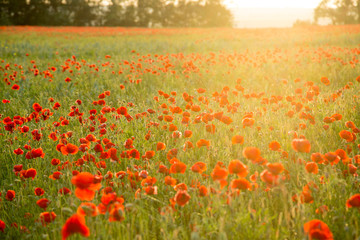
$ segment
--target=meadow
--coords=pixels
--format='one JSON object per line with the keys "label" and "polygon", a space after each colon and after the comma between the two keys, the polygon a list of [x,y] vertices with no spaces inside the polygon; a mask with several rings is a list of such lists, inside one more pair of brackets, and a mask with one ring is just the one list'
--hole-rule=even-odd
{"label": "meadow", "polygon": [[160,239],[360,239],[360,185],[357,169],[360,163],[359,127],[360,89],[359,57],[360,53],[360,25],[277,29],[161,29],[61,27],[0,27],[0,34],[0,193],[0,239]]}

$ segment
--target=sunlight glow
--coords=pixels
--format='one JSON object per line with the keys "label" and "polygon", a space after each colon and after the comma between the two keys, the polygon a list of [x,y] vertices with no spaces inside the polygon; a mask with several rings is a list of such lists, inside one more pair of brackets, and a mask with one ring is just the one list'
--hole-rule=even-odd
{"label": "sunlight glow", "polygon": [[272,0],[274,1],[266,0],[254,0],[250,1],[246,0],[224,0],[224,4],[230,8],[316,8],[317,6],[321,1],[322,0],[305,0],[299,1],[279,0]]}
{"label": "sunlight glow", "polygon": [[104,6],[106,6],[110,5],[110,2],[112,1],[108,0],[102,0],[101,4]]}

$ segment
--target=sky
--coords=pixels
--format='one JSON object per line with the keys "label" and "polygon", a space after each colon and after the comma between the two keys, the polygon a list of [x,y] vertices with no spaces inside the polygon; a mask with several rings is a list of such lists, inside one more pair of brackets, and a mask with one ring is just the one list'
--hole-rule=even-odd
{"label": "sky", "polygon": [[[291,27],[296,20],[311,21],[313,20],[313,9],[317,7],[322,0],[225,0],[223,2],[232,13],[234,17],[234,27],[241,28],[254,28],[277,27]],[[103,5],[108,5],[112,0],[101,0]],[[323,22],[322,24],[327,24],[327,22]]]}
{"label": "sky", "polygon": [[224,0],[224,3],[230,8],[316,8],[317,6],[321,1],[321,0],[289,0],[237,0]]}

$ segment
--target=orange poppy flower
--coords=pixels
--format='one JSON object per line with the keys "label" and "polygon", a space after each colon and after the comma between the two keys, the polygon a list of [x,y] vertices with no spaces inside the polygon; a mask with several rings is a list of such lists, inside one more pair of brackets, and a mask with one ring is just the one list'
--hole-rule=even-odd
{"label": "orange poppy flower", "polygon": [[324,157],[326,161],[332,165],[336,164],[340,161],[340,157],[334,152],[329,152],[325,154]]}
{"label": "orange poppy flower", "polygon": [[206,171],[207,168],[205,163],[201,162],[196,162],[191,168],[192,171],[197,173],[201,173],[205,171]]}
{"label": "orange poppy flower", "polygon": [[124,220],[125,219],[124,214],[125,216],[124,210],[124,206],[120,203],[114,203],[116,204],[112,205],[109,211],[109,222],[113,222],[116,221],[120,222]]}
{"label": "orange poppy flower", "polygon": [[132,158],[139,159],[140,157],[140,152],[136,149],[130,149],[132,150],[128,151],[128,156]]}
{"label": "orange poppy flower", "polygon": [[351,208],[355,207],[356,208],[360,208],[360,194],[356,194],[352,196],[347,200],[346,205],[346,207]]}
{"label": "orange poppy flower", "polygon": [[311,149],[311,145],[309,141],[307,139],[303,139],[297,138],[299,139],[293,139],[291,144],[293,149],[297,152],[302,152],[309,153]]}
{"label": "orange poppy flower", "polygon": [[67,155],[70,154],[74,155],[78,152],[78,148],[77,146],[70,143],[67,144],[62,146],[61,146],[60,150],[63,155]]}
{"label": "orange poppy flower", "polygon": [[192,131],[190,130],[185,130],[184,133],[184,137],[187,138],[191,138],[192,134]]}
{"label": "orange poppy flower", "polygon": [[223,168],[218,165],[216,165],[211,174],[211,176],[214,181],[219,180],[224,180],[226,179],[228,175],[228,171],[224,168]]}
{"label": "orange poppy flower", "polygon": [[345,124],[345,125],[347,128],[351,128],[352,129],[356,127],[356,125],[351,121],[347,121]]}
{"label": "orange poppy flower", "polygon": [[[221,120],[219,120],[227,125],[231,124],[233,121],[230,117],[222,115],[221,117]],[[222,112],[220,113],[222,114]],[[216,116],[215,117],[216,119]]]}
{"label": "orange poppy flower", "polygon": [[255,147],[246,147],[243,151],[243,156],[247,159],[254,161],[259,158],[260,158],[261,153],[259,149]]}
{"label": "orange poppy flower", "polygon": [[239,135],[234,135],[236,136],[233,136],[231,140],[232,142],[232,144],[243,144],[244,142],[244,137]]}
{"label": "orange poppy flower", "polygon": [[261,180],[266,183],[266,184],[270,186],[277,185],[279,182],[279,177],[278,175],[274,175],[268,170],[264,170],[260,175]]}
{"label": "orange poppy flower", "polygon": [[230,174],[237,174],[239,178],[240,177],[243,178],[247,176],[249,172],[247,166],[239,160],[234,160],[230,161],[228,168]]}
{"label": "orange poppy flower", "polygon": [[169,173],[169,169],[164,165],[159,165],[159,170],[158,171],[163,174],[168,174]]}
{"label": "orange poppy flower", "polygon": [[320,153],[312,153],[311,155],[311,159],[312,161],[317,163],[320,164],[324,162],[324,158],[322,154]]}
{"label": "orange poppy flower", "polygon": [[164,143],[160,142],[158,142],[157,145],[157,151],[164,150],[165,150],[166,146]]}
{"label": "orange poppy flower", "polygon": [[327,205],[324,205],[320,206],[320,207],[316,209],[315,213],[318,214],[323,214],[329,211],[329,209]]}
{"label": "orange poppy flower", "polygon": [[176,185],[177,181],[176,179],[169,176],[166,176],[164,180],[165,181],[165,185],[174,186]]}
{"label": "orange poppy flower", "polygon": [[198,148],[205,146],[208,147],[211,145],[210,142],[210,141],[204,139],[200,139],[196,144]]}
{"label": "orange poppy flower", "polygon": [[169,115],[166,115],[164,118],[165,121],[168,122],[172,122],[173,121],[173,117]]}
{"label": "orange poppy flower", "polygon": [[197,91],[199,93],[205,93],[206,91],[206,90],[202,88],[198,88]]}
{"label": "orange poppy flower", "polygon": [[183,146],[183,150],[186,151],[187,149],[191,149],[194,148],[193,143],[189,141],[186,141]]}
{"label": "orange poppy flower", "polygon": [[314,199],[311,194],[311,191],[304,189],[301,194],[300,197],[301,204],[302,203],[313,203],[314,201]]}
{"label": "orange poppy flower", "polygon": [[206,126],[206,131],[213,134],[215,133],[216,128],[214,124],[209,124],[207,125]]}
{"label": "orange poppy flower", "polygon": [[43,226],[46,226],[47,223],[50,223],[54,221],[56,217],[56,214],[53,212],[43,212],[41,213],[40,214],[40,220]]}
{"label": "orange poppy flower", "polygon": [[325,223],[320,220],[314,219],[304,224],[304,232],[309,235],[308,236],[310,240],[320,239],[327,240],[333,240],[333,235],[326,223]]}
{"label": "orange poppy flower", "polygon": [[146,151],[145,153],[145,157],[148,159],[150,159],[154,157],[155,155],[155,151]]}
{"label": "orange poppy flower", "polygon": [[76,233],[80,233],[82,236],[86,237],[90,236],[90,231],[88,227],[86,226],[85,219],[83,215],[75,214],[66,220],[66,221],[62,229],[62,240],[65,240],[70,236]]}
{"label": "orange poppy flower", "polygon": [[305,166],[305,168],[308,173],[312,173],[317,174],[318,172],[318,166],[316,162],[307,162]]}
{"label": "orange poppy flower", "polygon": [[127,115],[127,108],[122,106],[123,107],[121,107],[117,109],[117,113],[121,115],[125,115],[123,116]]}
{"label": "orange poppy flower", "polygon": [[357,170],[357,167],[352,164],[348,164],[348,170],[350,174],[355,174]]}
{"label": "orange poppy flower", "polygon": [[326,77],[322,77],[321,80],[322,83],[327,86],[330,85],[330,82],[328,78]]}
{"label": "orange poppy flower", "polygon": [[267,166],[268,170],[274,175],[279,175],[280,173],[284,171],[284,165],[283,167],[282,163],[268,163]]}
{"label": "orange poppy flower", "polygon": [[240,179],[236,179],[232,180],[230,185],[231,189],[248,190],[252,189],[251,188],[251,183],[247,180],[243,178],[238,178]]}
{"label": "orange poppy flower", "polygon": [[175,186],[174,187],[175,192],[176,191],[183,190],[187,190],[188,188],[186,184],[184,183],[180,183]]}
{"label": "orange poppy flower", "polygon": [[72,178],[71,182],[76,186],[75,195],[81,200],[91,201],[94,197],[95,195],[95,191],[100,189],[101,187],[101,183],[90,173],[86,172],[82,172]]}
{"label": "orange poppy flower", "polygon": [[254,126],[255,120],[252,118],[244,118],[242,121],[243,128],[247,127],[251,127],[253,124]]}
{"label": "orange poppy flower", "polygon": [[170,167],[170,173],[181,173],[181,174],[185,173],[186,169],[186,164],[183,163],[179,161],[175,163]]}
{"label": "orange poppy flower", "polygon": [[199,112],[201,110],[200,106],[196,105],[192,105],[191,108],[191,110],[195,112]]}
{"label": "orange poppy flower", "polygon": [[77,214],[85,216],[96,216],[98,215],[98,211],[97,207],[94,203],[88,202],[84,202],[80,204],[80,205],[77,209]]}
{"label": "orange poppy flower", "polygon": [[178,190],[174,198],[176,203],[177,204],[182,207],[186,205],[190,199],[191,198],[189,194],[188,194],[186,190]]}
{"label": "orange poppy flower", "polygon": [[348,142],[352,142],[354,138],[352,133],[346,130],[342,130],[342,132],[341,130],[339,134],[340,136],[340,137]]}
{"label": "orange poppy flower", "polygon": [[269,149],[273,151],[278,151],[281,147],[280,143],[276,141],[272,141],[269,145]]}
{"label": "orange poppy flower", "polygon": [[202,198],[203,197],[208,195],[208,189],[203,185],[202,184],[199,188],[199,194]]}
{"label": "orange poppy flower", "polygon": [[119,159],[117,155],[117,149],[113,148],[110,148],[108,152],[109,155],[112,160],[116,161],[120,160]]}
{"label": "orange poppy flower", "polygon": [[346,152],[344,152],[346,151],[342,149],[338,149],[335,151],[335,155],[336,153],[340,158],[344,164],[346,164],[352,161],[351,160],[349,157],[348,157]]}

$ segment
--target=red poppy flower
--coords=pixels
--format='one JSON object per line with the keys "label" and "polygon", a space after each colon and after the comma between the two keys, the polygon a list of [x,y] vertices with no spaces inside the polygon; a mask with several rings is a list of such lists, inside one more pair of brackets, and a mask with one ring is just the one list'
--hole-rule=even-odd
{"label": "red poppy flower", "polygon": [[62,229],[62,239],[65,240],[70,236],[76,233],[80,233],[82,236],[86,237],[90,236],[90,231],[88,227],[86,226],[85,219],[83,215],[75,214],[66,220],[66,221]]}
{"label": "red poppy flower", "polygon": [[13,201],[15,197],[15,191],[13,190],[8,190],[6,194],[5,199],[9,201]]}
{"label": "red poppy flower", "polygon": [[43,189],[38,187],[39,188],[35,188],[34,192],[36,196],[42,196],[45,192]]}
{"label": "red poppy flower", "polygon": [[249,172],[247,166],[239,160],[235,159],[235,160],[230,161],[228,168],[230,174],[236,174],[240,177],[243,178],[247,176]]}
{"label": "red poppy flower", "polygon": [[40,213],[40,221],[41,221],[43,226],[47,226],[45,225],[54,221],[56,217],[56,214],[53,212],[44,212]]}
{"label": "red poppy flower", "polygon": [[360,194],[356,194],[352,196],[347,200],[346,205],[349,208],[354,208],[352,207],[359,208],[360,208]]}
{"label": "red poppy flower", "polygon": [[311,147],[310,142],[306,139],[293,139],[291,144],[293,149],[297,152],[302,152],[309,153],[311,149]]}
{"label": "red poppy flower", "polygon": [[20,86],[16,84],[15,83],[12,87],[13,90],[19,90],[20,88]]}
{"label": "red poppy flower", "polygon": [[48,199],[44,198],[41,199],[36,202],[36,203],[39,207],[46,210],[46,209],[50,203],[50,201]]}
{"label": "red poppy flower", "polygon": [[0,231],[3,232],[4,232],[4,231],[6,227],[5,221],[4,223],[1,219],[0,221]]}
{"label": "red poppy flower", "polygon": [[61,153],[64,155],[69,155],[67,154],[75,155],[78,151],[78,147],[76,145],[69,143],[65,145],[63,145],[60,149]]}
{"label": "red poppy flower", "polygon": [[90,173],[86,172],[82,172],[72,178],[71,182],[76,186],[75,195],[81,200],[91,201],[94,197],[95,195],[95,191],[100,189],[101,187],[101,183]]}
{"label": "red poppy flower", "polygon": [[186,205],[190,199],[191,198],[189,194],[188,194],[186,190],[181,190],[177,191],[177,192],[175,196],[175,200],[176,204],[177,204],[182,207]]}
{"label": "red poppy flower", "polygon": [[320,220],[314,219],[304,224],[304,232],[309,235],[308,236],[310,240],[320,239],[323,240],[333,240],[333,236],[332,233],[326,223],[325,223]]}

